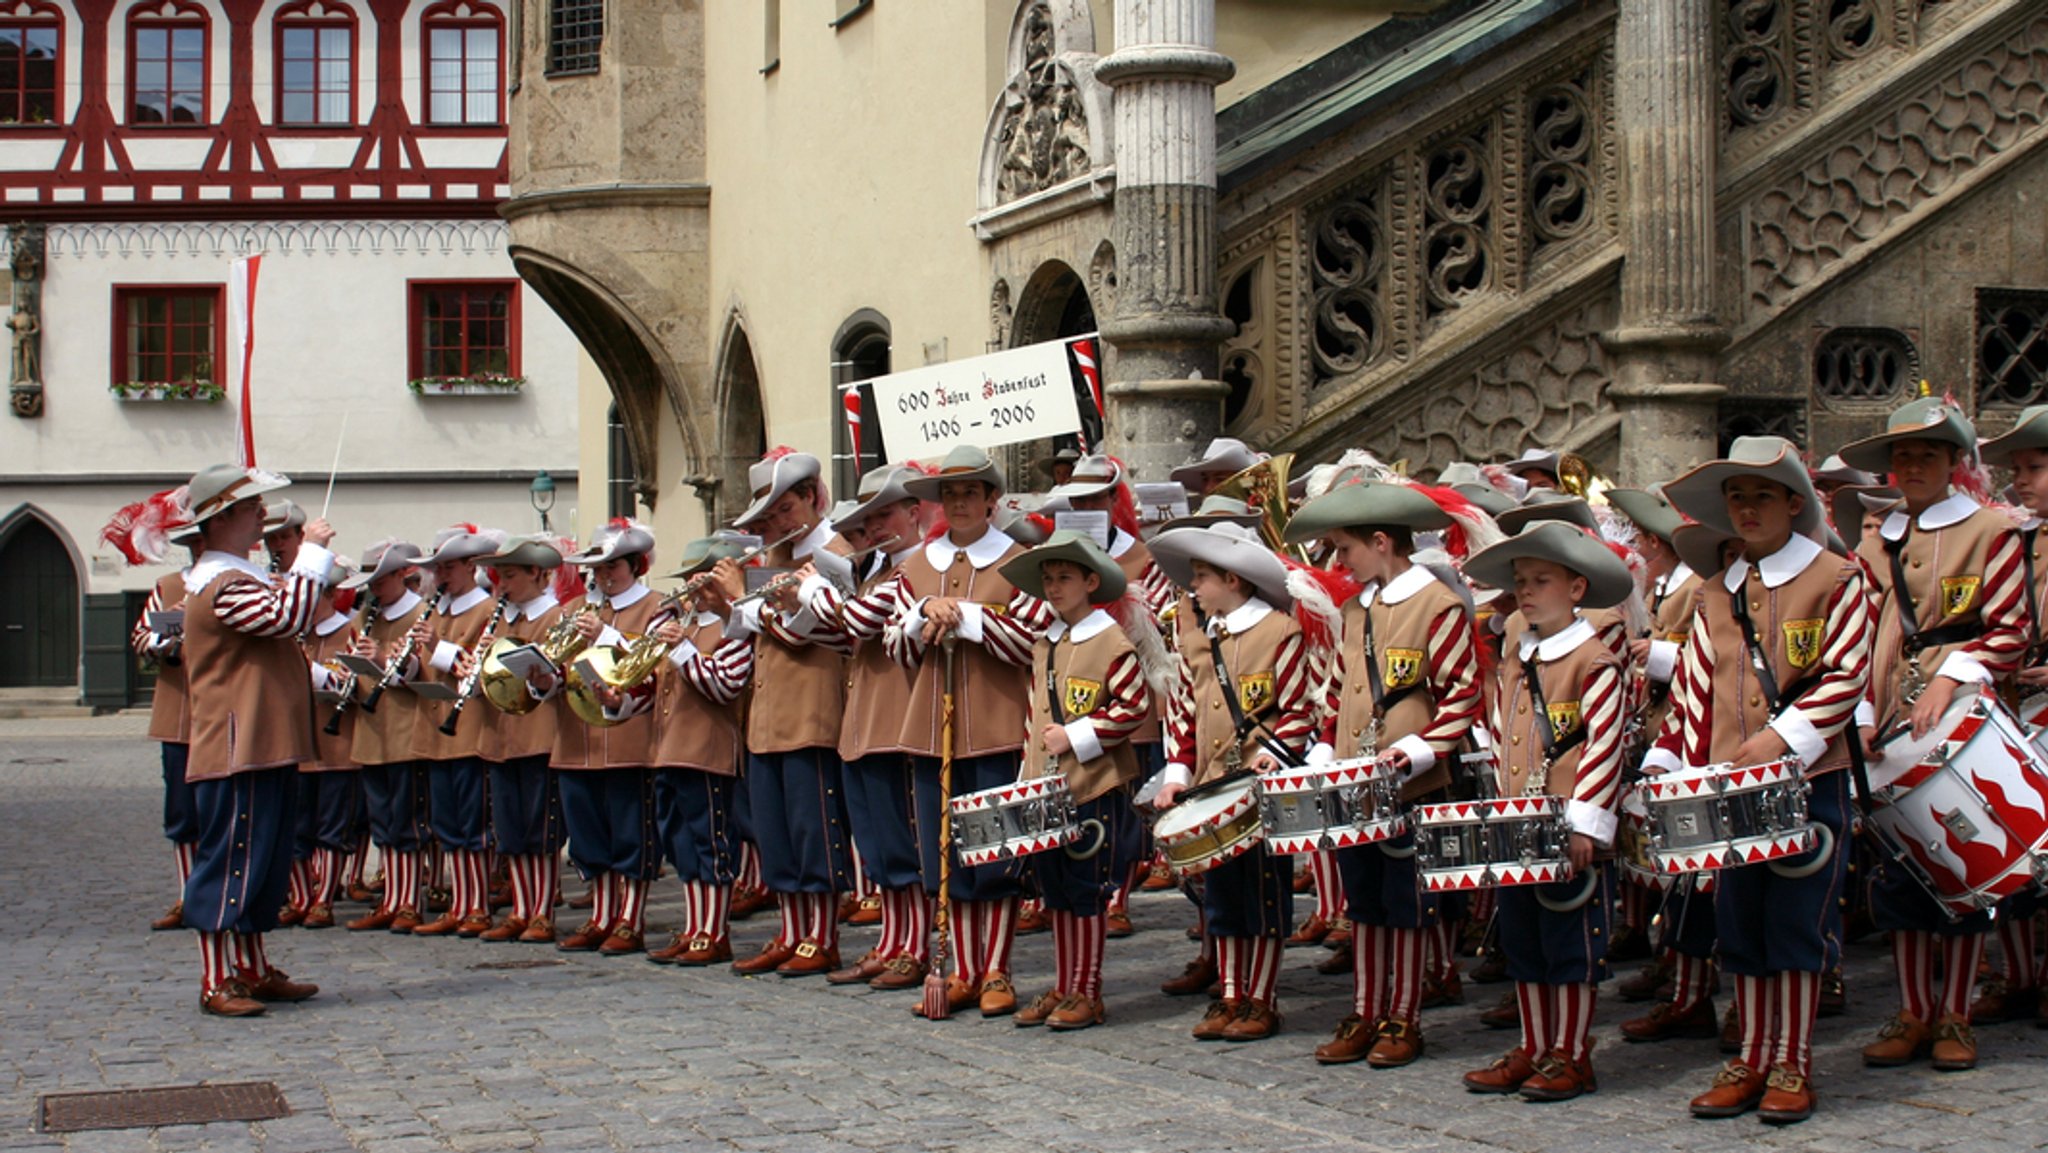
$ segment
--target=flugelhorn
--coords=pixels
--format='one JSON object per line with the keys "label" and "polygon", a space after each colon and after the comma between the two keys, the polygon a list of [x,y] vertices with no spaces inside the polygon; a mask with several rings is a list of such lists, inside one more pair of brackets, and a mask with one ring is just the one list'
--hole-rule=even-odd
{"label": "flugelhorn", "polygon": [[1221,481],[1211,493],[1241,500],[1259,516],[1258,530],[1263,541],[1276,553],[1282,553],[1306,564],[1310,560],[1305,547],[1285,543],[1285,532],[1290,518],[1289,485],[1293,453],[1272,455]]}

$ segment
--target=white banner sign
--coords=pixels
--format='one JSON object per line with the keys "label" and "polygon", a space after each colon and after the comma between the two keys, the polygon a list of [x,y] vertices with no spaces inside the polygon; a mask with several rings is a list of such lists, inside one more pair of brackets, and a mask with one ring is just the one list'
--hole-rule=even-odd
{"label": "white banner sign", "polygon": [[986,448],[1074,433],[1082,427],[1063,339],[881,377],[865,382],[872,385],[876,415],[892,463],[942,456],[959,444],[970,444]]}

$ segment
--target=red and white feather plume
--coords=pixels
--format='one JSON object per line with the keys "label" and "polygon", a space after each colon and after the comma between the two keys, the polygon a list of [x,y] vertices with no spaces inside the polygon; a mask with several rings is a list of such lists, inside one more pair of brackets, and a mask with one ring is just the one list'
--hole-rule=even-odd
{"label": "red and white feather plume", "polygon": [[177,486],[118,509],[102,529],[98,540],[119,550],[130,565],[163,564],[169,549],[169,532],[191,520],[186,486]]}

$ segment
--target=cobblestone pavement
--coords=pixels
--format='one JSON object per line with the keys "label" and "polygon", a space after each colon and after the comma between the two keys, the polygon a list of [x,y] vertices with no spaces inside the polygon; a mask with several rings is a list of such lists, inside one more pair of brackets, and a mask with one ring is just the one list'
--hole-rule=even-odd
{"label": "cobblestone pavement", "polygon": [[[196,1005],[197,953],[189,934],[146,931],[168,900],[169,851],[158,833],[155,752],[121,716],[95,722],[0,722],[0,812],[10,833],[0,863],[8,935],[0,943],[0,1149],[316,1151],[722,1149],[800,1153],[878,1149],[1049,1150],[1506,1150],[1781,1149],[2004,1151],[2048,1141],[2047,1033],[2019,1025],[1985,1030],[1979,1071],[1862,1070],[1856,1056],[1891,1001],[1889,962],[1872,942],[1851,951],[1851,1015],[1822,1023],[1817,1048],[1823,1112],[1809,1123],[1775,1131],[1751,1119],[1693,1122],[1684,1102],[1705,1086],[1719,1059],[1711,1042],[1624,1045],[1615,1024],[1635,1008],[1608,997],[1597,1018],[1599,1094],[1545,1107],[1463,1093],[1457,1075],[1496,1056],[1511,1035],[1482,1030],[1473,1014],[1499,987],[1467,987],[1473,1005],[1429,1014],[1429,1057],[1404,1071],[1317,1067],[1309,1054],[1348,1009],[1347,981],[1314,973],[1321,949],[1290,951],[1281,985],[1288,1030],[1258,1045],[1197,1044],[1186,1035],[1203,1003],[1160,996],[1153,987],[1189,957],[1187,906],[1174,894],[1142,896],[1134,911],[1140,933],[1109,948],[1109,1026],[1062,1036],[970,1016],[929,1024],[908,1012],[914,996],[709,971],[683,971],[528,946],[292,930],[274,936],[273,957],[295,976],[321,983],[319,998],[241,1023],[202,1016]],[[276,1080],[295,1113],[277,1121],[54,1135],[33,1131],[38,1094],[193,1083],[208,1080]],[[1052,970],[1048,937],[1020,941],[1016,967],[1028,995]],[[649,915],[655,929],[672,922],[679,902],[671,883]],[[773,931],[762,919],[737,927],[738,947],[749,951]],[[871,929],[848,933],[855,952],[871,942]]]}

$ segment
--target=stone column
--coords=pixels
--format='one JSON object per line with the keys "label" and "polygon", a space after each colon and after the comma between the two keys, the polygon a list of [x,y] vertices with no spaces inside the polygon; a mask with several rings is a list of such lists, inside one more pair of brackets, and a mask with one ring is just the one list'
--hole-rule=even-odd
{"label": "stone column", "polygon": [[1719,354],[1729,335],[1715,314],[1716,230],[1714,202],[1718,150],[1716,104],[1720,86],[1710,0],[1662,0],[1618,5],[1616,98],[1628,192],[1623,217],[1627,255],[1622,274],[1619,324],[1608,338],[1616,369],[1610,394],[1623,417],[1619,482],[1643,485],[1669,479],[1716,452],[1716,401],[1726,390],[1718,381]]}
{"label": "stone column", "polygon": [[1111,449],[1146,480],[1162,480],[1220,431],[1227,386],[1217,379],[1219,343],[1235,330],[1217,308],[1215,87],[1235,74],[1231,60],[1215,51],[1214,0],[1115,0],[1115,51],[1098,63],[1094,76],[1114,89],[1117,186],[1113,207],[1118,283],[1114,313],[1100,329],[1116,352],[1108,396]]}

